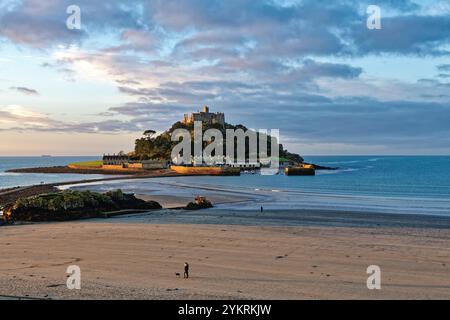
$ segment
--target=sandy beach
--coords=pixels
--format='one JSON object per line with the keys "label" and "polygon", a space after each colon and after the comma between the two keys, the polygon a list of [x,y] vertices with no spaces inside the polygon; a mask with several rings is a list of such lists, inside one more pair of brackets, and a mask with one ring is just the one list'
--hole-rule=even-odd
{"label": "sandy beach", "polygon": [[[227,299],[231,298],[242,299],[450,299],[450,229],[310,227],[240,226],[192,224],[157,224],[111,223],[112,219],[57,223],[1,227],[0,232],[0,295],[58,299]],[[381,267],[382,274],[382,290],[368,290],[366,286],[366,267],[375,264]],[[68,290],[65,284],[67,266],[79,265],[82,271],[82,290]],[[174,274],[181,273],[185,260],[191,265],[191,278],[186,280]]]}
{"label": "sandy beach", "polygon": [[[133,193],[141,199],[158,201],[165,209],[105,219],[95,219],[70,222],[26,224],[0,227],[0,298],[77,299],[450,299],[450,217],[441,215],[371,212],[356,210],[318,209],[308,208],[306,203],[315,197],[305,193],[295,193],[288,199],[288,193],[271,190],[247,189],[184,183],[155,179],[125,179],[91,182],[67,182],[5,190],[0,196],[0,201],[6,202],[19,197],[69,188],[102,192],[117,188]],[[79,265],[82,273],[82,290],[69,290],[66,286],[66,268],[71,265]],[[172,209],[184,206],[198,194],[205,195],[216,207],[207,210],[191,211]],[[381,290],[369,290],[365,284],[369,275],[365,272],[370,264],[381,267]],[[184,261],[191,265],[191,278],[182,279]],[[329,202],[335,205],[350,198],[327,195]],[[373,201],[381,208],[379,198],[364,198],[364,202]],[[279,203],[298,208],[278,209]],[[295,198],[302,203],[291,202]]]}

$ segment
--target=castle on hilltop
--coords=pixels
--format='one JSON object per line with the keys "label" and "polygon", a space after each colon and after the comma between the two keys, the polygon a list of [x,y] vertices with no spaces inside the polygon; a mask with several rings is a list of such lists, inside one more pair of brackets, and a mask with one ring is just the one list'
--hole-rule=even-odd
{"label": "castle on hilltop", "polygon": [[211,113],[209,112],[209,108],[208,106],[204,106],[202,111],[198,111],[195,113],[188,114],[184,114],[184,119],[183,117],[182,123],[186,124],[186,125],[194,123],[194,121],[202,121],[202,123],[211,125],[212,124],[218,124],[222,126],[223,127],[225,127],[225,118],[224,113],[216,112],[218,113]]}

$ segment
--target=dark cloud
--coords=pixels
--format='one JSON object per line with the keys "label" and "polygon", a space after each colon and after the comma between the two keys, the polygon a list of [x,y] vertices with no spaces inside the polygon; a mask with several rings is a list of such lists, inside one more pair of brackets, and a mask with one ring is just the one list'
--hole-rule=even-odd
{"label": "dark cloud", "polygon": [[313,79],[325,77],[336,78],[350,79],[359,77],[362,72],[362,68],[354,67],[349,66],[344,64],[326,63],[317,62],[311,59],[306,59],[301,67],[293,69],[289,74],[289,79],[294,79],[299,80],[310,81]]}
{"label": "dark cloud", "polygon": [[382,30],[371,30],[357,26],[352,28],[349,33],[355,47],[354,49],[358,55],[365,55],[373,53],[394,53],[408,55],[448,55],[450,52],[442,47],[450,42],[450,16],[430,16],[408,15],[406,16],[399,16],[382,18]]}
{"label": "dark cloud", "polygon": [[207,29],[221,27],[236,27],[252,25],[257,25],[283,22],[293,17],[295,13],[289,8],[283,8],[270,1],[234,0],[228,1],[212,0],[208,1],[200,0],[157,0],[145,2],[145,3],[155,22],[166,28],[177,30],[189,28],[193,26],[199,29]]}
{"label": "dark cloud", "polygon": [[376,2],[384,11],[397,10],[397,15],[382,16],[382,29],[374,31],[366,28],[366,14],[365,9],[372,1],[343,0],[338,2],[305,0],[282,5],[277,1],[231,0],[160,0],[96,1],[80,0],[76,3],[82,10],[82,31],[68,30],[64,24],[67,18],[66,9],[74,1],[66,0],[24,0],[20,2],[14,2],[0,13],[0,35],[18,44],[24,44],[43,49],[54,44],[71,44],[106,33],[120,34],[121,44],[108,49],[117,52],[131,50],[153,53],[161,48],[167,35],[190,34],[187,38],[179,35],[174,54],[186,58],[230,58],[245,54],[262,56],[295,57],[309,55],[340,55],[345,54],[362,55],[385,52],[416,54],[448,54],[445,50],[437,48],[449,42],[449,15],[428,16],[415,14],[421,8],[418,3],[406,0],[381,0]]}
{"label": "dark cloud", "polygon": [[440,64],[442,65],[438,65],[437,68],[439,71],[446,72],[450,72],[450,64]]}
{"label": "dark cloud", "polygon": [[[97,1],[79,0],[75,3],[71,0],[50,0],[46,1],[36,0],[24,0],[15,2],[0,13],[0,35],[18,44],[22,44],[41,49],[45,49],[54,45],[67,44],[79,44],[90,35],[100,32],[115,30],[119,30],[122,28],[141,28],[145,25],[139,21],[143,21],[140,13],[136,6],[143,2],[137,0],[117,1]],[[69,30],[66,26],[66,21],[69,15],[65,12],[69,6],[74,4],[80,7],[81,11],[81,30]]]}
{"label": "dark cloud", "polygon": [[48,45],[64,43],[78,43],[82,38],[86,36],[85,32],[78,30],[69,30],[66,26],[66,18],[65,14],[67,6],[54,1],[47,2],[32,0],[25,0],[9,10],[0,12],[0,36],[7,38],[14,43],[28,45],[32,47],[45,49]]}
{"label": "dark cloud", "polygon": [[247,126],[255,128],[279,128],[282,135],[316,143],[330,144],[334,143],[358,145],[382,145],[394,150],[399,146],[403,148],[413,150],[417,148],[431,149],[439,147],[449,148],[450,142],[450,128],[448,124],[450,120],[450,106],[445,104],[396,101],[382,102],[365,98],[361,99],[343,99],[339,101],[303,103],[300,96],[298,102],[283,103],[278,105],[269,104],[265,106],[260,105],[246,108],[245,111],[239,111],[239,106],[229,104],[228,109],[234,111],[233,119],[239,119],[248,114],[253,114],[246,121]]}
{"label": "dark cloud", "polygon": [[23,87],[12,87],[9,89],[28,95],[39,95],[39,92],[37,90],[29,88]]}

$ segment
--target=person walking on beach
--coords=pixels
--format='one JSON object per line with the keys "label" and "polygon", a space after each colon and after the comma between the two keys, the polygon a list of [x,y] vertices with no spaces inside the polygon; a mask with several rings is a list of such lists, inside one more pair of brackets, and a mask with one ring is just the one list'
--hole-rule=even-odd
{"label": "person walking on beach", "polygon": [[185,261],[184,268],[184,277],[182,278],[187,278],[185,279],[189,278],[189,264],[186,262]]}
{"label": "person walking on beach", "polygon": [[260,211],[262,213],[264,209],[263,210],[263,206],[261,206]]}

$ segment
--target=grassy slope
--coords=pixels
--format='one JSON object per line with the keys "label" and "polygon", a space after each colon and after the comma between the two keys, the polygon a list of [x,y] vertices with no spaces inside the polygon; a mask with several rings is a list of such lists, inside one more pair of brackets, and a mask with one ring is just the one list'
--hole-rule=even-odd
{"label": "grassy slope", "polygon": [[95,161],[91,161],[81,162],[72,163],[69,165],[73,165],[81,168],[86,167],[96,167],[100,168],[101,167],[103,163],[102,160],[93,160]]}

